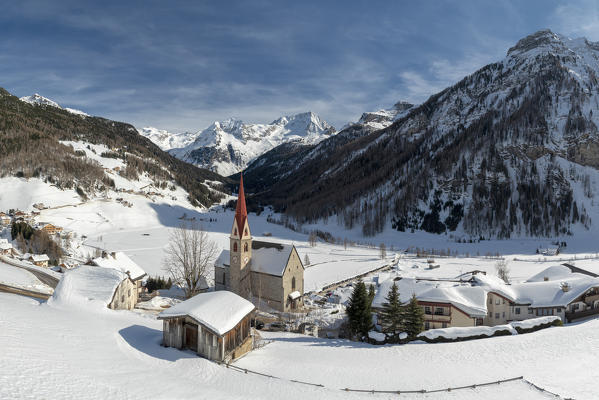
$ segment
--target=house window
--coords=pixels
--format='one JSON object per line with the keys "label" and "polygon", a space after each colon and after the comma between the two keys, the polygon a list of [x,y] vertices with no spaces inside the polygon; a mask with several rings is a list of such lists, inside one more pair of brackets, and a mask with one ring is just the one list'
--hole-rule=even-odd
{"label": "house window", "polygon": [[516,308],[515,309],[515,314],[518,315],[520,314],[520,308],[518,307]]}
{"label": "house window", "polygon": [[217,345],[217,337],[214,335],[212,336],[213,340],[212,346],[216,347]]}
{"label": "house window", "polygon": [[496,305],[500,305],[500,300],[501,299],[497,298],[495,303]]}
{"label": "house window", "polygon": [[505,299],[502,299],[502,304],[505,304]]}
{"label": "house window", "polygon": [[442,307],[436,307],[435,310],[435,315],[444,315],[444,311]]}
{"label": "house window", "polygon": [[445,322],[442,323],[442,328],[447,328],[447,323]]}
{"label": "house window", "polygon": [[245,243],[244,246],[244,252],[247,252],[248,250],[248,243]]}
{"label": "house window", "polygon": [[425,323],[425,330],[426,330],[430,329],[430,325],[428,321],[426,322]]}
{"label": "house window", "polygon": [[[431,315],[432,314],[431,311],[431,307],[429,306],[425,306],[425,314]],[[427,327],[426,329],[428,329]]]}
{"label": "house window", "polygon": [[294,276],[292,279],[292,290],[295,290],[296,286],[296,281]]}
{"label": "house window", "polygon": [[502,318],[505,318],[505,312],[502,312]]}
{"label": "house window", "polygon": [[532,308],[528,308],[528,314],[533,314],[533,309]]}
{"label": "house window", "polygon": [[495,319],[499,319],[500,318],[500,314],[499,313],[495,313]]}
{"label": "house window", "polygon": [[121,302],[124,303],[125,299],[124,295],[122,295],[121,298]]}
{"label": "house window", "polygon": [[128,289],[128,297],[131,297],[131,289]]}
{"label": "house window", "polygon": [[233,247],[233,251],[236,252],[238,251],[238,247],[236,242],[235,242]]}
{"label": "house window", "polygon": [[492,298],[493,297],[489,296],[489,302],[488,300],[489,304],[492,304]]}

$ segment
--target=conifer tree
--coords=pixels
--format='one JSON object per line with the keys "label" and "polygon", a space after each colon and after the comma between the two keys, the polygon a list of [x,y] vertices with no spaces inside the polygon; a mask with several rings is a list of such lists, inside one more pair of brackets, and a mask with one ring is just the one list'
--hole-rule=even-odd
{"label": "conifer tree", "polygon": [[350,300],[349,305],[346,310],[349,322],[349,327],[352,335],[357,335],[360,340],[368,336],[368,332],[372,326],[372,320],[370,304],[370,300],[364,282],[360,279],[354,287]]}
{"label": "conifer tree", "polygon": [[386,303],[383,304],[383,309],[381,313],[380,323],[382,327],[383,332],[390,336],[392,342],[397,342],[399,333],[403,330],[404,310],[400,300],[400,295],[396,283],[393,284],[386,298]]}
{"label": "conifer tree", "polygon": [[423,330],[424,318],[424,313],[417,300],[415,294],[413,294],[412,298],[405,308],[404,330],[408,335],[408,339],[414,339]]}
{"label": "conifer tree", "polygon": [[373,300],[375,296],[375,289],[373,284],[370,284],[368,289],[368,293],[369,303],[371,305]]}

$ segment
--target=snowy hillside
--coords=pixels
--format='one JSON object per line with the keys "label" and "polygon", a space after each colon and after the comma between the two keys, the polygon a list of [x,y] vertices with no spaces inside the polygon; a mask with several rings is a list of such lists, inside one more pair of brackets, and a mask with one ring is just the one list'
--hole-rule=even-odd
{"label": "snowy hillside", "polygon": [[[455,232],[466,239],[484,237],[555,237],[589,229],[599,217],[597,199],[599,176],[599,101],[597,77],[599,73],[599,44],[582,39],[570,39],[549,31],[540,31],[519,41],[501,61],[486,66],[452,86],[432,96],[424,103],[394,117],[385,112],[365,114],[363,120],[383,121],[396,120],[390,126],[374,131],[355,124],[315,146],[306,146],[283,157],[266,154],[249,167],[247,175],[248,191],[261,192],[256,202],[273,205],[304,224],[336,215],[341,224],[350,229],[357,225],[369,236],[383,231],[389,225],[400,231],[422,230],[435,233]],[[268,179],[251,176],[253,170],[271,170]]]}
{"label": "snowy hillside", "polygon": [[[200,167],[210,169],[224,176],[233,175],[246,167],[248,163],[269,150],[281,144],[293,141],[308,144],[314,144],[319,142],[335,133],[335,129],[312,112],[308,112],[290,116],[286,116],[278,119],[269,124],[252,124],[233,119],[214,123],[207,128],[195,134],[195,139],[189,144],[180,148],[173,148],[169,152],[176,157]],[[159,145],[179,141],[187,141],[189,137],[186,133],[172,139],[156,134],[142,133]]]}
{"label": "snowy hillside", "polygon": [[75,109],[69,108],[65,108],[61,107],[58,103],[54,101],[35,93],[34,95],[21,97],[20,100],[27,103],[34,105],[43,106],[49,106],[65,110],[73,114],[84,116],[89,116],[88,114],[82,111]]}

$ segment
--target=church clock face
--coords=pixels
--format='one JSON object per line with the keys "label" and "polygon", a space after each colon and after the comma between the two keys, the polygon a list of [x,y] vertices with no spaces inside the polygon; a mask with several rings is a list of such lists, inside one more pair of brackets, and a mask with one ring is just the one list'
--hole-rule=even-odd
{"label": "church clock face", "polygon": [[233,256],[232,260],[235,264],[238,260],[238,257],[237,256]]}

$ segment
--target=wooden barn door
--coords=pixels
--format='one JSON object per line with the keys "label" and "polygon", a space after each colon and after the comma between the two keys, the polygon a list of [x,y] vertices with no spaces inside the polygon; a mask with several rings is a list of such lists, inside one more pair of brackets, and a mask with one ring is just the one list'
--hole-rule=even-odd
{"label": "wooden barn door", "polygon": [[198,341],[197,337],[198,331],[197,325],[186,323],[185,326],[184,343],[184,347],[197,351],[198,349]]}

